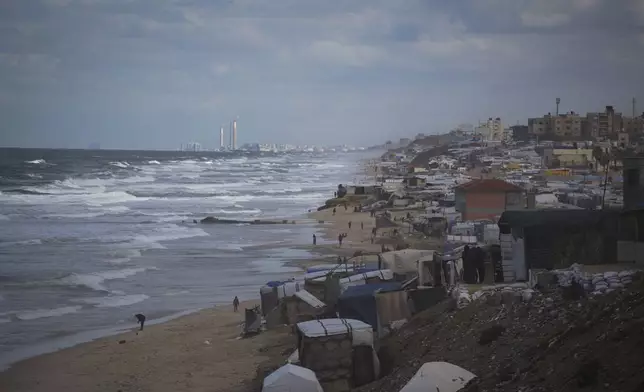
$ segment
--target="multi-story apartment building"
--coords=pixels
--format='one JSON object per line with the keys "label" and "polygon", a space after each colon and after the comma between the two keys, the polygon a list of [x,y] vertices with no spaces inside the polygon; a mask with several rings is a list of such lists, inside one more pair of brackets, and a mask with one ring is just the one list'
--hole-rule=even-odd
{"label": "multi-story apartment building", "polygon": [[562,114],[554,116],[549,113],[543,117],[535,118],[530,118],[528,121],[528,134],[534,137],[556,137],[562,139],[577,139],[581,138],[583,133],[582,122],[582,117],[578,114],[571,111],[570,113]]}
{"label": "multi-story apartment building", "polygon": [[623,131],[630,134],[644,134],[644,112],[641,116],[633,117],[623,117],[622,120]]}
{"label": "multi-story apartment building", "polygon": [[503,126],[499,117],[495,118],[490,117],[487,121],[479,124],[479,126],[474,128],[474,134],[477,134],[481,136],[483,140],[488,141],[502,141],[504,136],[504,130]]}
{"label": "multi-story apartment building", "polygon": [[586,128],[585,133],[593,138],[616,138],[618,133],[621,132],[623,124],[623,118],[622,113],[615,112],[613,106],[606,106],[605,111],[603,112],[587,113],[585,124]]}

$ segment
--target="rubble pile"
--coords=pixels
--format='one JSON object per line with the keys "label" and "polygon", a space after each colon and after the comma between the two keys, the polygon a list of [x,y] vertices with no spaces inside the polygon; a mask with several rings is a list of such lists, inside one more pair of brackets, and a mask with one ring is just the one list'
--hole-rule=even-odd
{"label": "rubble pile", "polygon": [[[424,362],[445,361],[462,367],[479,376],[463,390],[468,392],[511,391],[533,392],[548,391],[617,391],[632,392],[644,390],[644,356],[640,350],[644,345],[644,280],[641,273],[630,275],[632,283],[625,289],[608,291],[616,281],[615,276],[611,274],[603,280],[609,284],[603,295],[584,295],[577,297],[567,295],[568,286],[558,286],[551,291],[530,290],[518,287],[501,289],[501,294],[481,295],[495,300],[475,300],[462,309],[455,309],[453,301],[446,301],[414,317],[408,324],[384,341],[380,352],[382,368],[386,375],[381,379],[356,390],[361,392],[376,391],[399,391]],[[495,299],[506,297],[514,300],[497,303]],[[602,283],[597,280],[591,293]]]}

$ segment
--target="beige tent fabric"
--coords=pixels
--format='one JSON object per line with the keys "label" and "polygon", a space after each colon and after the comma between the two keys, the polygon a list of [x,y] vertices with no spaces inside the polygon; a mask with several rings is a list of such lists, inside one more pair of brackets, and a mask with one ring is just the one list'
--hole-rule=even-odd
{"label": "beige tent fabric", "polygon": [[391,270],[397,274],[403,274],[417,272],[417,261],[426,256],[432,256],[435,252],[432,250],[408,249],[403,250],[387,252],[381,254],[383,264],[382,268]]}
{"label": "beige tent fabric", "polygon": [[408,304],[406,291],[393,291],[395,292],[377,293],[375,297],[379,323],[383,326],[388,326],[391,322],[399,320],[408,319],[412,316],[411,315]]}

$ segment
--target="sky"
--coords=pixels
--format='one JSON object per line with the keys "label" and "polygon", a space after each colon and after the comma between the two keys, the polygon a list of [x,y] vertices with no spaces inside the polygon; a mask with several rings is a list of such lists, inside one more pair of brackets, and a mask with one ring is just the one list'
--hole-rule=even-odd
{"label": "sky", "polygon": [[639,113],[644,109],[644,0],[0,0],[0,146],[82,148],[97,142],[104,148],[145,149],[177,149],[181,143],[198,142],[207,148],[219,147],[219,127],[238,117],[239,144],[249,142],[370,145],[419,133],[443,133],[462,123],[474,124],[489,117],[501,117],[504,124],[527,123],[527,118],[555,111],[555,97],[561,97],[561,111],[599,111],[608,104],[630,115],[632,97],[639,97]]}

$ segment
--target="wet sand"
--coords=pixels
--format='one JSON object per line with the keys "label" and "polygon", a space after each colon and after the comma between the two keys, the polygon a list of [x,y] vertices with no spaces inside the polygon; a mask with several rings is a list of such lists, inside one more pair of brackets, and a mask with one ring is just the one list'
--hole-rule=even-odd
{"label": "wet sand", "polygon": [[104,392],[153,391],[157,392],[198,391],[218,392],[248,390],[249,383],[255,378],[258,365],[269,359],[266,347],[282,343],[289,346],[291,338],[287,327],[266,332],[250,338],[239,339],[244,306],[250,307],[258,301],[241,303],[240,312],[234,313],[231,307],[221,307],[205,310],[164,323],[147,327],[141,333],[136,330],[86,343],[70,348],[22,361],[0,374],[0,390],[15,392],[87,391]]}

